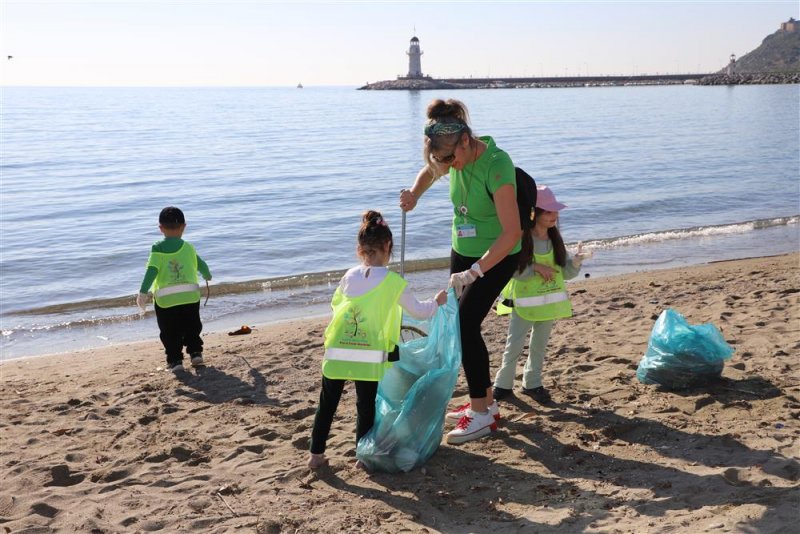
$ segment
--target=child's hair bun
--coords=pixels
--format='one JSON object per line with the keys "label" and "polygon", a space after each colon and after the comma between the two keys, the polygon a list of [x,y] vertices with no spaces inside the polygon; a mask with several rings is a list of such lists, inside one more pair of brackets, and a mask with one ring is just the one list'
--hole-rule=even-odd
{"label": "child's hair bun", "polygon": [[[362,222],[358,237],[358,243],[360,254],[370,255],[383,248],[385,243],[392,243],[392,233],[380,212],[373,210],[368,210],[363,213],[362,218]],[[391,245],[389,251],[391,252]]]}
{"label": "child's hair bun", "polygon": [[362,224],[366,226],[378,224],[382,224],[383,220],[381,213],[377,211],[373,210],[368,210],[363,213],[362,218]]}

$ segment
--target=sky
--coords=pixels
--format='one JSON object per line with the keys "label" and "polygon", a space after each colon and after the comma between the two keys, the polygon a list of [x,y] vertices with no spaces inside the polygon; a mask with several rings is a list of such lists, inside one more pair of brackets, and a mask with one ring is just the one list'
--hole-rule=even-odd
{"label": "sky", "polygon": [[800,4],[796,0],[771,2],[668,1],[515,1],[397,1],[281,2],[233,0],[139,0],[134,2],[114,0],[0,0],[0,86],[254,86],[335,85],[358,86],[407,74],[409,39],[416,34],[422,47],[422,71],[434,77],[479,77],[609,75],[713,72],[725,67],[732,53],[741,58],[791,17],[800,19]]}

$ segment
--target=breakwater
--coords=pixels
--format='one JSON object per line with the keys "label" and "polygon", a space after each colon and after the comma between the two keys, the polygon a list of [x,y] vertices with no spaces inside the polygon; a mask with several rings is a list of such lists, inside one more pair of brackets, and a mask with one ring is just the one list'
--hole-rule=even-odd
{"label": "breakwater", "polygon": [[584,76],[562,77],[509,77],[487,78],[448,78],[438,79],[429,77],[419,78],[412,78],[400,77],[395,80],[389,80],[369,83],[359,88],[361,90],[409,90],[476,89],[521,88],[550,88],[654,85],[678,85],[688,83],[698,83],[703,78],[711,75],[707,73],[701,74],[678,74],[623,76]]}
{"label": "breakwater", "polygon": [[745,73],[728,75],[726,74],[716,74],[704,77],[698,83],[702,85],[747,85],[770,84],[796,84],[800,83],[800,72],[791,72],[773,73],[767,72],[765,73]]}
{"label": "breakwater", "polygon": [[397,79],[368,83],[358,90],[444,90],[477,89],[530,88],[602,87],[610,86],[679,85],[683,84],[716,85],[785,84],[800,84],[800,72],[766,72],[764,73],[744,73],[729,75],[721,73],[624,76],[537,77],[523,78],[458,78],[438,79],[429,77],[421,78],[409,78],[401,77]]}

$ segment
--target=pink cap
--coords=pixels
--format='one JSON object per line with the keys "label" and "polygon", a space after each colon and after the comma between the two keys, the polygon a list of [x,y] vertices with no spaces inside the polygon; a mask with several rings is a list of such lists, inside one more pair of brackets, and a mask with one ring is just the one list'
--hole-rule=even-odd
{"label": "pink cap", "polygon": [[559,211],[564,208],[568,207],[565,204],[558,202],[552,190],[546,185],[537,185],[537,198],[536,207],[548,211]]}

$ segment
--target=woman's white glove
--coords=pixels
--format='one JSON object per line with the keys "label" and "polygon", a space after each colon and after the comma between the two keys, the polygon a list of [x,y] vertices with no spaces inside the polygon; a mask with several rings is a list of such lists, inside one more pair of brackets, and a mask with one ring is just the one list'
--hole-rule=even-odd
{"label": "woman's white glove", "polygon": [[146,310],[146,307],[148,299],[148,295],[145,293],[138,293],[136,297],[136,305],[137,305],[143,314]]}
{"label": "woman's white glove", "polygon": [[456,297],[459,298],[466,287],[473,283],[478,277],[476,273],[470,269],[464,271],[452,274],[449,281],[448,288],[452,287],[455,291]]}

